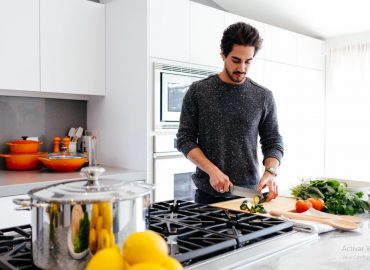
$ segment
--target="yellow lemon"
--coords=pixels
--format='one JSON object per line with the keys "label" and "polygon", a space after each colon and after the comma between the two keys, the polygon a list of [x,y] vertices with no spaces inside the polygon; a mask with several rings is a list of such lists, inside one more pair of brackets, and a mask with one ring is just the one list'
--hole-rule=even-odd
{"label": "yellow lemon", "polygon": [[89,245],[90,251],[94,254],[96,251],[97,245],[96,232],[94,228],[92,228],[89,233]]}
{"label": "yellow lemon", "polygon": [[127,239],[124,244],[124,253],[123,255],[125,260],[127,260],[130,264],[134,264],[146,262],[150,262],[154,263],[163,264],[168,256],[168,248],[167,244],[163,238],[158,234],[152,231],[148,231],[132,233]]}
{"label": "yellow lemon", "polygon": [[115,247],[115,236],[113,232],[114,231],[110,231],[109,236],[110,234],[110,241],[111,247]]}
{"label": "yellow lemon", "polygon": [[181,264],[174,258],[170,257],[168,257],[165,261],[164,266],[166,270],[182,270],[183,268]]}
{"label": "yellow lemon", "polygon": [[98,220],[99,214],[99,207],[97,203],[94,203],[92,207],[91,220],[90,224],[90,228],[96,228],[97,218]]}
{"label": "yellow lemon", "polygon": [[102,249],[109,248],[111,247],[110,242],[110,236],[107,230],[103,228],[103,229],[100,230],[98,236],[98,250]]}
{"label": "yellow lemon", "polygon": [[103,217],[101,216],[99,216],[96,223],[96,233],[98,237],[100,231],[103,227]]}
{"label": "yellow lemon", "polygon": [[145,262],[147,263],[141,263],[135,264],[128,268],[128,270],[166,270],[162,265],[155,263]]}
{"label": "yellow lemon", "polygon": [[99,206],[99,215],[102,216],[104,215],[105,208],[110,205],[108,204],[110,203],[104,202],[100,202],[98,206]]}
{"label": "yellow lemon", "polygon": [[130,266],[130,265],[127,261],[123,259],[123,270],[129,270]]}
{"label": "yellow lemon", "polygon": [[104,211],[102,216],[103,218],[103,227],[109,231],[113,230],[112,229],[113,218],[112,214],[112,210],[110,206],[111,205],[106,204],[104,208]]}
{"label": "yellow lemon", "polygon": [[124,263],[121,254],[114,248],[107,248],[109,249],[104,249],[99,251],[92,257],[87,266],[85,270],[100,270],[104,269],[115,270],[120,270],[124,269]]}

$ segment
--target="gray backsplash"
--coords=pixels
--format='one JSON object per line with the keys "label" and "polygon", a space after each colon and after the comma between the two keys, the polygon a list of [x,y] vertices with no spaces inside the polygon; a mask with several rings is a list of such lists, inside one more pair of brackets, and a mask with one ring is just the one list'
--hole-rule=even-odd
{"label": "gray backsplash", "polygon": [[[53,147],[53,138],[56,136],[63,137],[67,135],[70,127],[75,127],[82,126],[85,130],[87,123],[87,101],[75,100],[53,99],[44,98],[22,97],[0,96],[0,153],[5,153],[10,150],[6,142],[22,138],[20,136],[38,137],[44,144],[40,146],[40,151],[51,152]],[[5,164],[4,158],[0,158],[0,169],[5,169]]]}

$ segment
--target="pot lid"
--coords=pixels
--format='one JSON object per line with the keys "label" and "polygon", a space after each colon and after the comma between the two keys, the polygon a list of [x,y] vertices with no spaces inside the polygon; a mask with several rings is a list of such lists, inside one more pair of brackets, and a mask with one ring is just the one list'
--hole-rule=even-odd
{"label": "pot lid", "polygon": [[51,159],[77,159],[86,158],[87,156],[83,154],[79,153],[67,153],[61,152],[59,153],[49,153],[46,157],[46,158]]}
{"label": "pot lid", "polygon": [[142,183],[135,181],[128,181],[113,179],[104,179],[98,180],[98,176],[102,174],[105,170],[101,167],[85,167],[81,171],[87,179],[74,181],[63,182],[47,186],[46,187],[33,189],[28,192],[31,198],[40,202],[54,202],[67,204],[101,202],[111,202],[135,199],[146,195],[153,191],[155,187],[153,184]]}

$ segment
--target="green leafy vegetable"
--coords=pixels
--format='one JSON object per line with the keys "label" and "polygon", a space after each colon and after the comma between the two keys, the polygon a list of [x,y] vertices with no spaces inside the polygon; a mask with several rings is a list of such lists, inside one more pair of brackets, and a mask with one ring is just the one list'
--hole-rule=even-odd
{"label": "green leafy vegetable", "polygon": [[265,213],[267,212],[263,206],[262,204],[258,204],[259,200],[259,198],[258,197],[258,201],[256,204],[257,198],[255,198],[257,197],[253,198],[254,202],[254,204],[253,204],[247,200],[244,200],[240,206],[240,209],[243,210],[247,210],[251,213]]}
{"label": "green leafy vegetable", "polygon": [[74,250],[77,254],[78,253],[82,252],[88,248],[89,242],[89,226],[90,228],[89,220],[87,212],[85,212],[84,217],[80,222],[80,229],[79,233],[75,238],[73,242],[74,246]]}
{"label": "green leafy vegetable", "polygon": [[311,197],[316,199],[320,198],[324,199],[325,203],[324,211],[335,214],[348,215],[352,215],[360,213],[363,213],[367,210],[369,210],[369,203],[361,199],[364,193],[361,192],[353,193],[346,191],[346,184],[334,179],[323,179],[321,180],[312,180],[306,181],[301,184],[296,186],[291,189],[291,192],[294,197],[298,199],[305,200]]}

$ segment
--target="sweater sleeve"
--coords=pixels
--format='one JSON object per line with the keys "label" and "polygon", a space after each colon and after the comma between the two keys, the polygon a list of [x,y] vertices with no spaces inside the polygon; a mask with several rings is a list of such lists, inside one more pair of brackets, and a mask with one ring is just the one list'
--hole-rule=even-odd
{"label": "sweater sleeve", "polygon": [[277,115],[277,111],[273,95],[271,91],[267,91],[267,94],[265,98],[264,107],[264,112],[261,118],[259,125],[260,144],[261,144],[263,156],[263,165],[266,158],[271,157],[277,158],[280,164],[284,153],[284,150],[282,137],[279,132],[278,122]]}
{"label": "sweater sleeve", "polygon": [[198,133],[198,103],[197,105],[195,86],[196,85],[192,84],[186,94],[183,100],[182,108],[180,118],[180,122],[178,131],[177,135],[177,149],[181,152],[187,157],[188,153],[193,149],[199,147],[197,143]]}

